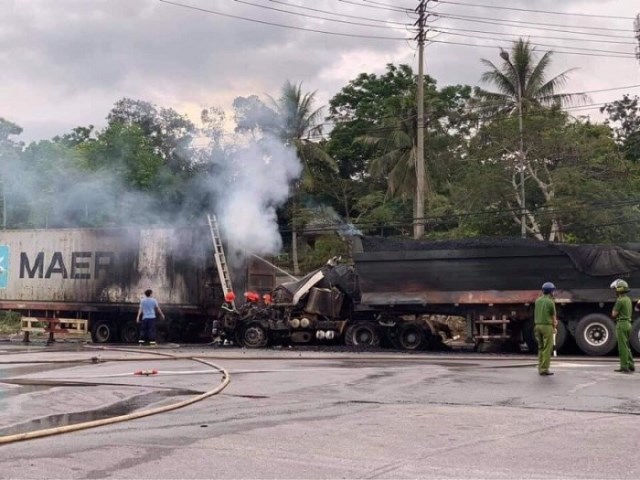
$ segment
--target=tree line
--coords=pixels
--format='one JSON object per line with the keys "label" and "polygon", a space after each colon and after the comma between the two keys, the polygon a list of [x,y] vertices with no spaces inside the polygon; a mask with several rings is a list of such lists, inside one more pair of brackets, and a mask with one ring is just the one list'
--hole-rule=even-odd
{"label": "tree line", "polygon": [[[295,150],[302,165],[302,174],[292,187],[289,201],[277,209],[277,216],[293,270],[305,270],[344,248],[335,233],[350,228],[374,235],[410,236],[415,220],[425,222],[425,237],[433,240],[479,236],[515,236],[526,230],[527,236],[545,241],[593,243],[634,242],[640,232],[640,112],[639,97],[627,94],[601,108],[605,120],[601,124],[580,116],[591,102],[586,95],[567,94],[571,71],[549,78],[553,52],[540,54],[523,39],[497,58],[481,60],[487,69],[478,86],[462,85],[439,86],[432,77],[425,77],[424,119],[417,119],[416,75],[410,66],[389,64],[383,74],[362,73],[345,85],[324,107],[318,106],[313,92],[304,92],[301,84],[286,82],[277,98],[239,97],[233,103],[234,134],[225,131],[225,112],[213,107],[203,111],[198,125],[180,113],[142,100],[121,99],[108,114],[106,127],[80,126],[60,136],[25,144],[20,141],[21,127],[0,117],[0,140],[2,228],[78,226],[89,227],[166,223],[187,224],[202,222],[203,212],[215,209],[215,197],[201,186],[204,179],[216,179],[220,162],[224,162],[243,141],[254,141],[267,134]],[[415,219],[417,128],[425,128],[425,219]]]}

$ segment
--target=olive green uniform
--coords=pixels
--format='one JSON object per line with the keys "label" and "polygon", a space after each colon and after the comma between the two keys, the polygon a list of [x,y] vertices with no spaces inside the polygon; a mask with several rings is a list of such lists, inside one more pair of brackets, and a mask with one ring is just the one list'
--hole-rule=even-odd
{"label": "olive green uniform", "polygon": [[551,295],[547,294],[541,296],[536,300],[534,313],[535,319],[535,325],[534,330],[535,336],[538,346],[538,373],[543,374],[548,373],[550,364],[553,347],[553,332],[554,334],[553,320],[556,314],[556,310],[554,301]]}
{"label": "olive green uniform", "polygon": [[620,295],[617,300],[612,311],[617,312],[616,321],[616,337],[618,346],[618,350],[620,362],[620,369],[623,371],[635,371],[635,368],[629,341],[632,326],[631,322],[632,318],[632,300],[626,295]]}

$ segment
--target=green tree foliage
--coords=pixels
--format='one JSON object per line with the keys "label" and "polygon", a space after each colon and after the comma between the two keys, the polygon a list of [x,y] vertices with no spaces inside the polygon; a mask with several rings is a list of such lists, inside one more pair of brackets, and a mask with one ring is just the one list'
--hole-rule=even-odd
{"label": "green tree foliage", "polygon": [[322,130],[322,108],[314,109],[315,92],[303,93],[301,84],[294,84],[287,81],[282,88],[280,96],[276,99],[269,97],[269,105],[261,101],[257,96],[239,97],[234,100],[234,106],[237,131],[259,131],[276,137],[285,144],[294,147],[303,165],[302,184],[308,188],[312,187],[315,175],[318,169],[326,168],[335,171],[335,160],[323,149],[318,140]]}
{"label": "green tree foliage", "polygon": [[329,118],[334,124],[326,149],[338,164],[341,178],[357,178],[363,180],[368,174],[370,160],[375,154],[371,146],[353,140],[382,126],[383,120],[391,114],[395,116],[396,112],[389,112],[392,99],[408,97],[414,90],[415,81],[413,71],[409,65],[396,66],[388,63],[385,74],[381,75],[362,73],[339,91],[329,102]]}
{"label": "green tree foliage", "polygon": [[193,137],[196,133],[196,129],[193,123],[185,116],[178,113],[174,109],[160,107],[145,101],[123,98],[117,102],[107,116],[108,125],[120,124],[126,126],[138,126],[142,133],[162,157],[167,167],[175,174],[182,172],[187,172],[192,168],[191,155],[189,147]]}
{"label": "green tree foliage", "polygon": [[10,224],[9,220],[11,196],[19,190],[11,189],[11,185],[17,185],[17,175],[19,171],[18,163],[20,154],[22,147],[22,143],[13,139],[12,137],[20,135],[23,129],[18,125],[0,117],[0,166],[2,170],[0,177],[1,196],[0,201],[2,205],[2,227],[7,228]]}
{"label": "green tree foliage", "polygon": [[[416,181],[415,165],[417,121],[417,109],[415,103],[416,77],[410,66],[389,64],[384,75],[360,74],[330,100],[330,119],[336,124],[325,147],[338,160],[342,182],[349,186],[342,191],[352,192],[353,197],[345,200],[337,208],[346,216],[357,219],[365,230],[384,218],[403,218],[411,223]],[[469,131],[465,105],[470,97],[471,87],[453,86],[438,89],[434,80],[427,76],[425,84],[426,142],[426,170],[428,174],[428,203],[432,201],[440,190],[447,190],[454,164],[458,160],[464,136]],[[399,213],[399,205],[404,206]]]}
{"label": "green tree foliage", "polygon": [[[453,163],[458,159],[464,135],[468,133],[469,125],[465,109],[471,93],[470,87],[458,86],[451,86],[438,90],[435,81],[428,77],[425,83],[426,175],[427,199],[446,187],[451,174]],[[377,156],[370,160],[370,172],[375,177],[387,179],[388,192],[393,196],[398,196],[404,199],[414,197],[416,188],[416,167],[417,109],[415,103],[415,89],[412,88],[405,96],[388,99],[388,115],[381,120],[381,127],[358,139],[377,147]]]}
{"label": "green tree foliage", "polygon": [[43,140],[30,143],[21,154],[21,166],[18,175],[22,182],[21,196],[18,203],[19,213],[14,220],[14,227],[55,227],[75,225],[82,226],[90,225],[87,216],[78,215],[83,206],[74,196],[68,194],[73,190],[79,191],[92,173],[83,174],[79,167],[81,159],[76,150],[63,142],[50,140]]}
{"label": "green tree foliage", "polygon": [[[558,110],[539,109],[526,116],[525,141],[528,146],[526,169],[527,201],[527,232],[536,239],[557,241],[619,241],[630,238],[639,227],[630,220],[640,221],[633,199],[634,195],[633,183],[638,173],[636,168],[622,159],[606,126],[574,121]],[[473,214],[458,217],[458,228],[478,234],[491,235],[517,234],[520,216],[518,182],[520,164],[518,158],[518,120],[508,117],[484,124],[469,144],[469,154],[460,170],[460,180],[454,196],[457,207],[476,205]]]}
{"label": "green tree foliage", "polygon": [[606,112],[608,117],[605,123],[612,128],[616,140],[626,158],[631,161],[636,162],[640,162],[640,97],[636,96],[624,95],[622,99],[609,103],[602,107],[601,112]]}
{"label": "green tree foliage", "polygon": [[117,162],[114,166],[121,175],[126,185],[138,190],[150,192],[157,211],[163,213],[157,219],[187,220],[180,217],[186,214],[195,215],[199,212],[184,211],[185,203],[193,203],[193,199],[189,198],[191,182],[198,171],[191,143],[194,137],[198,132],[191,120],[172,109],[162,108],[145,101],[124,98],[116,103],[114,107],[107,116],[108,127],[97,137],[107,155],[102,155],[98,151],[98,163],[112,157]]}

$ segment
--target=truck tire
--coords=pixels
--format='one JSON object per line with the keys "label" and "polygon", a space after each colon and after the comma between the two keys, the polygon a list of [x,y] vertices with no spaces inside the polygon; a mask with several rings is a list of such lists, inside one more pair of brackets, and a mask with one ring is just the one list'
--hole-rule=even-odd
{"label": "truck tire", "polygon": [[522,329],[522,334],[524,342],[527,346],[529,353],[537,354],[538,348],[537,342],[535,338],[534,331],[535,324],[533,319],[529,319],[524,322]]}
{"label": "truck tire", "polygon": [[423,329],[414,324],[408,324],[401,327],[398,336],[398,342],[403,350],[418,350],[424,343],[425,337]]}
{"label": "truck tire", "polygon": [[[538,354],[538,347],[534,332],[535,325],[533,320],[528,320],[523,327],[523,338],[527,346],[530,353]],[[556,351],[560,351],[565,344],[568,337],[568,331],[565,323],[559,320],[556,335]]]}
{"label": "truck tire", "polygon": [[587,315],[580,320],[576,327],[575,339],[577,345],[581,351],[588,355],[595,356],[606,355],[612,351],[617,345],[617,341],[615,335],[615,324],[609,317],[603,314],[596,313]]}
{"label": "truck tire", "polygon": [[380,343],[380,336],[376,327],[375,324],[368,322],[361,322],[350,325],[345,332],[345,342],[347,346],[368,347],[377,347]]}
{"label": "truck tire", "polygon": [[136,343],[138,339],[139,324],[133,321],[130,321],[123,326],[120,331],[120,341],[123,343]]}
{"label": "truck tire", "polygon": [[268,331],[259,323],[255,322],[249,324],[243,329],[242,338],[242,342],[245,347],[250,348],[259,348],[266,347],[268,343]]}
{"label": "truck tire", "polygon": [[116,338],[115,329],[112,323],[108,321],[98,321],[92,329],[91,334],[92,341],[95,343],[106,343],[113,342]]}
{"label": "truck tire", "polygon": [[630,344],[635,353],[640,354],[640,318],[635,320],[632,326],[632,329],[630,337]]}

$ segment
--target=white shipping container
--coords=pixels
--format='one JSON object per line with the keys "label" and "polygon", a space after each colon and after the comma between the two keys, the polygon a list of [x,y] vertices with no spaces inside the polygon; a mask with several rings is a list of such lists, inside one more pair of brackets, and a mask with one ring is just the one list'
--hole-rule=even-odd
{"label": "white shipping container", "polygon": [[137,304],[145,289],[151,288],[161,305],[188,306],[200,306],[212,302],[211,281],[217,280],[208,278],[212,271],[211,239],[204,235],[202,229],[138,228],[113,228],[109,229],[77,229],[9,230],[0,232],[0,308],[30,308],[19,305],[34,302],[108,304]]}

